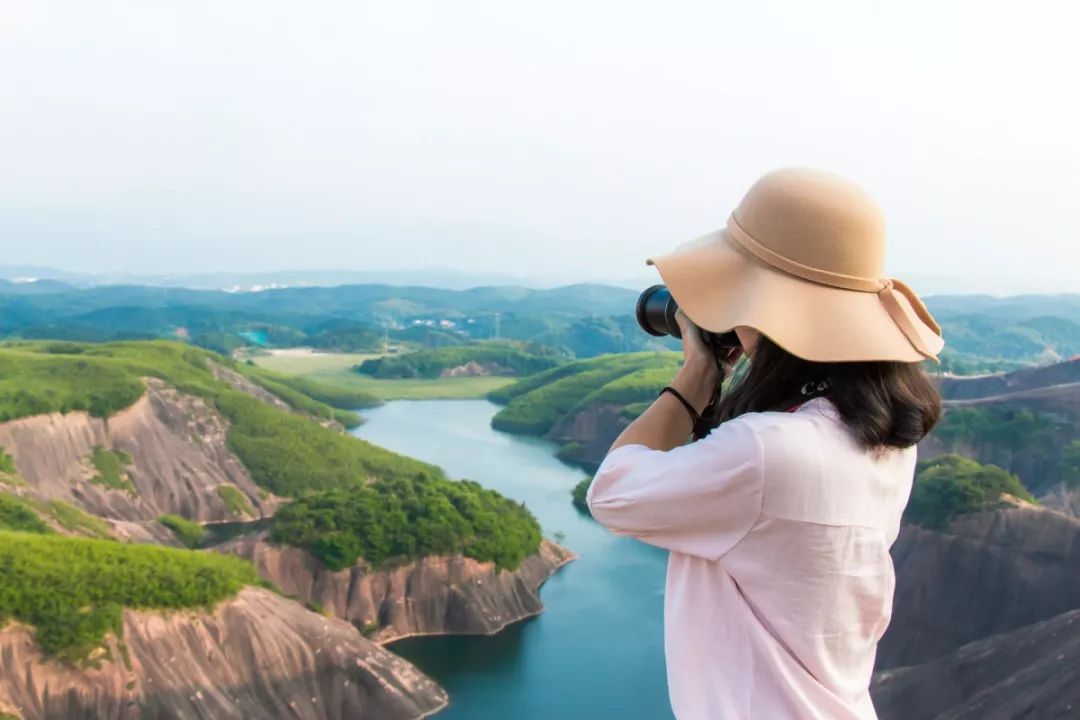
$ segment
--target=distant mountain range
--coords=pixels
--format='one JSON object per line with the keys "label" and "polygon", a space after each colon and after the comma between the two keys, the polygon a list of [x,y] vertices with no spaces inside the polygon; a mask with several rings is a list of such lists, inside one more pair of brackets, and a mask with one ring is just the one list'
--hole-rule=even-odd
{"label": "distant mountain range", "polygon": [[[0,337],[98,341],[143,338],[186,338],[203,347],[226,353],[248,344],[282,347],[308,345],[326,350],[369,351],[381,349],[384,339],[431,347],[496,337],[544,344],[569,357],[590,357],[605,353],[679,347],[675,341],[655,339],[639,330],[634,315],[638,289],[590,283],[535,289],[518,285],[486,285],[464,289],[383,283],[270,288],[257,293],[142,284],[80,286],[71,278],[30,280],[28,274],[0,281]],[[1080,354],[1080,294],[995,297],[984,295],[930,295],[926,302],[944,326],[947,345],[941,370],[959,374],[1016,369],[1027,365],[1059,361]]]}

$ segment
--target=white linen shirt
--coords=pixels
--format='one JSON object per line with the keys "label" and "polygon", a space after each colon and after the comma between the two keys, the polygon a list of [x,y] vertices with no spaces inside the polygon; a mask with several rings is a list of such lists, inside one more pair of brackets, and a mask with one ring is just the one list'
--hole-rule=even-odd
{"label": "white linen shirt", "polygon": [[594,518],[615,533],[670,550],[665,593],[665,653],[671,706],[678,720],[872,719],[877,717],[868,691],[877,645],[891,618],[895,571],[888,550],[896,538],[913,479],[916,447],[875,454],[860,448],[829,399],[816,397],[792,412],[748,413],[721,424],[702,440],[664,452],[638,444],[619,447],[604,458],[586,497]]}

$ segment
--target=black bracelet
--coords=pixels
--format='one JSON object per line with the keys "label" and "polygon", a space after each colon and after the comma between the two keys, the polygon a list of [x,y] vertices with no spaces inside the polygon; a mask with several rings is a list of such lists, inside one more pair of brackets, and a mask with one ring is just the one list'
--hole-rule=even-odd
{"label": "black bracelet", "polygon": [[701,416],[687,400],[684,396],[671,386],[665,386],[660,392],[658,396],[666,392],[670,393],[680,401],[690,415],[695,431],[701,423]]}

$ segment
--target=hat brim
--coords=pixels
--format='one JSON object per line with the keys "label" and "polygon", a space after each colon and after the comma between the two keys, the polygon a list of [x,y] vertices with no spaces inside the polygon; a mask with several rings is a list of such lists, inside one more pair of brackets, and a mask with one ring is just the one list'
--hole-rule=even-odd
{"label": "hat brim", "polygon": [[[655,266],[678,305],[697,326],[713,332],[726,332],[740,325],[754,328],[797,357],[817,362],[880,361],[916,362],[928,357],[915,348],[894,321],[876,293],[837,288],[796,277],[761,262],[739,247],[723,229],[677,247],[674,252],[649,258],[646,262]],[[920,319],[905,297],[898,300],[934,359],[944,344],[943,339]]]}

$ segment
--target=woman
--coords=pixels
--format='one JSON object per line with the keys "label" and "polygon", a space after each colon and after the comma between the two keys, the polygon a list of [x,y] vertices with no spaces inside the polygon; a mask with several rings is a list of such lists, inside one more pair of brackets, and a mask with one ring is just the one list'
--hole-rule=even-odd
{"label": "woman", "polygon": [[[877,646],[890,618],[895,578],[889,553],[912,485],[917,443],[938,421],[941,399],[920,363],[935,358],[943,345],[939,327],[913,292],[899,281],[882,278],[885,245],[882,213],[858,187],[840,178],[811,170],[781,170],[766,175],[753,186],[722,230],[652,260],[678,304],[685,362],[668,388],[618,437],[595,476],[587,497],[593,516],[616,534],[629,535],[670,551],[665,598],[665,645],[671,706],[679,720],[818,718],[832,720],[876,717],[868,690]],[[719,398],[719,425],[698,442],[684,443],[721,379],[718,364],[729,371],[742,354],[749,370]],[[742,348],[716,359],[693,325],[716,333],[735,329]]]}

